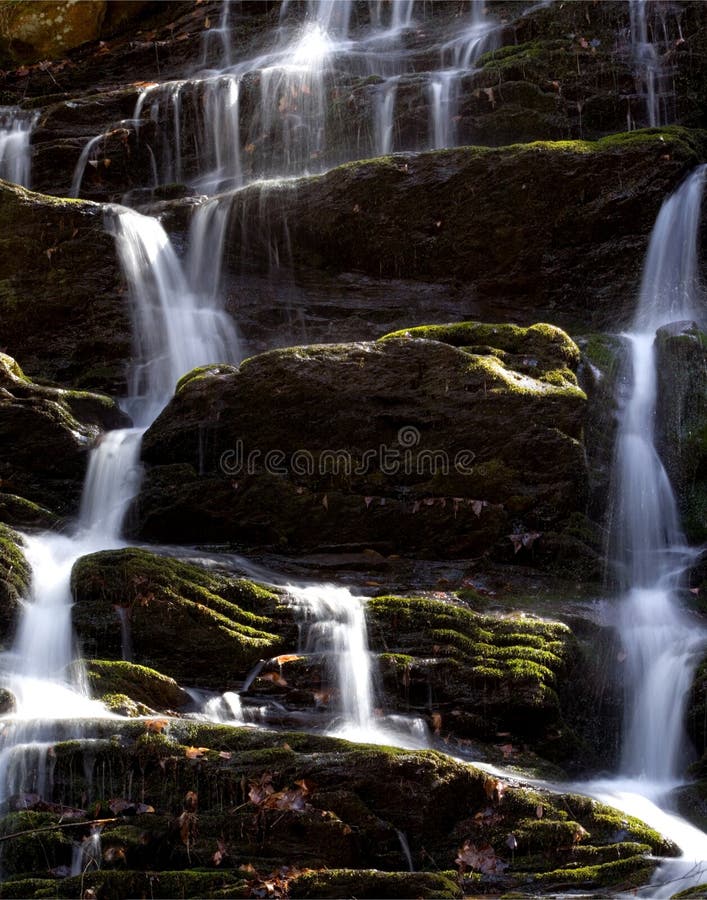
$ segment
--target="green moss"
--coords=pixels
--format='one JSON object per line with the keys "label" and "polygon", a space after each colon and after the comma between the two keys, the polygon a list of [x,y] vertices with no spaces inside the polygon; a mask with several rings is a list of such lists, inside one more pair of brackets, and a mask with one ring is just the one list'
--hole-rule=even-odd
{"label": "green moss", "polygon": [[[222,689],[245,676],[250,668],[262,657],[269,658],[286,647],[286,638],[294,639],[292,613],[279,602],[279,597],[242,579],[237,579],[190,564],[133,548],[103,552],[83,557],[74,566],[72,584],[75,597],[74,620],[88,654],[108,659],[121,656],[121,629],[114,607],[125,607],[128,611],[134,657],[137,662],[184,682]],[[161,705],[173,708],[184,704],[172,689],[171,702],[155,704],[148,699],[149,692],[136,696],[127,684],[117,684],[114,680],[107,685],[110,692],[124,693],[150,706]],[[152,677],[148,689],[163,692],[168,684]],[[143,671],[132,676],[133,691],[146,676]],[[236,603],[231,598],[245,599],[255,612]],[[113,680],[119,669],[110,671]],[[119,671],[128,674],[127,666]],[[277,634],[282,627],[286,635]]]}
{"label": "green moss", "polygon": [[15,598],[26,596],[29,587],[31,576],[30,568],[21,549],[22,539],[18,533],[0,523],[0,586],[0,596],[4,593],[7,597],[11,596]]}
{"label": "green moss", "polygon": [[490,324],[471,321],[444,325],[419,326],[390,333],[378,339],[382,341],[398,338],[436,340],[457,347],[494,348],[516,356],[532,357],[538,369],[542,372],[563,367],[575,368],[579,361],[579,349],[567,334],[555,326],[541,323],[526,327],[509,324]]}
{"label": "green moss", "polygon": [[72,841],[66,831],[59,829],[23,834],[34,829],[44,829],[57,823],[59,817],[50,813],[24,811],[11,813],[0,819],[0,836],[18,835],[3,842],[3,871],[5,875],[24,873],[44,873],[49,868],[70,863],[72,847]]}
{"label": "green moss", "polygon": [[11,900],[11,898],[16,898],[20,900],[55,897],[59,896],[56,879],[34,878],[23,878],[15,880],[6,880],[0,883],[0,898]]}
{"label": "green moss", "polygon": [[534,883],[539,886],[558,889],[563,886],[610,887],[621,891],[647,884],[657,865],[657,861],[648,860],[642,854],[628,858],[593,866],[567,867],[539,874],[534,877]]}
{"label": "green moss", "polygon": [[[477,61],[477,68],[502,68],[504,64],[540,58],[549,48],[548,42],[528,42],[520,44],[508,45],[482,54]],[[559,47],[564,46],[563,42],[557,41],[552,43]]]}
{"label": "green moss", "polygon": [[[124,661],[108,660],[90,660],[87,665],[89,684],[93,695],[103,700],[109,705],[116,702],[115,697],[126,696],[136,703],[158,710],[178,708],[188,703],[190,698],[173,679],[149,668]],[[109,697],[113,698],[109,703]]]}
{"label": "green moss", "polygon": [[184,374],[178,381],[175,388],[175,394],[180,392],[188,383],[195,381],[214,377],[225,374],[230,375],[237,371],[236,367],[226,364],[211,364],[197,367]]}
{"label": "green moss", "polygon": [[586,358],[604,374],[611,372],[616,366],[621,354],[622,342],[618,336],[614,335],[596,333],[576,338],[577,344]]}
{"label": "green moss", "polygon": [[309,872],[298,876],[290,884],[290,896],[294,898],[326,898],[346,900],[351,897],[362,898],[419,898],[438,898],[444,900],[462,897],[462,892],[458,884],[445,874],[424,872],[416,873],[388,872],[366,869],[333,869],[328,871]]}
{"label": "green moss", "polygon": [[45,531],[57,525],[60,521],[59,517],[50,510],[25,498],[7,493],[0,493],[0,521],[19,528],[40,528]]}

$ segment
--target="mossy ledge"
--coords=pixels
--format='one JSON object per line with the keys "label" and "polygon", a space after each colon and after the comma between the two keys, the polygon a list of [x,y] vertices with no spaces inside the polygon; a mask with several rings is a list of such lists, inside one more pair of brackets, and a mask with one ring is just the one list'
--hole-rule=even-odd
{"label": "mossy ledge", "polygon": [[[129,631],[135,662],[186,684],[223,690],[238,686],[256,661],[273,656],[295,642],[295,628],[290,611],[277,595],[249,581],[135,548],[105,551],[83,557],[73,566],[72,587],[75,599],[74,621],[86,656],[104,660],[121,660],[123,651],[121,623],[117,610],[122,609],[124,624]],[[159,689],[153,673],[147,684],[141,670],[107,666],[104,661],[93,677],[107,678],[113,692],[129,695],[133,700],[157,707],[174,707],[176,696],[170,688],[171,700]]]}
{"label": "mossy ledge", "polygon": [[[71,830],[61,827],[61,812],[26,809],[9,813],[0,820],[0,836],[17,835],[3,842],[6,877],[0,897],[40,896],[49,885],[45,872],[71,860],[72,843],[88,833],[91,818],[108,818],[102,833],[103,849],[124,871],[87,872],[85,885],[105,885],[100,896],[120,898],[152,878],[155,896],[212,896],[236,896],[245,880],[252,886],[277,871],[292,884],[292,896],[351,896],[380,896],[403,897],[416,884],[414,896],[455,897],[471,888],[500,891],[576,882],[612,888],[624,885],[629,874],[646,876],[651,866],[647,853],[674,854],[676,849],[641,822],[586,798],[531,789],[501,780],[433,751],[412,751],[364,745],[314,735],[225,727],[165,718],[131,722],[95,721],[91,739],[60,742],[53,747],[51,801],[71,807],[87,805],[86,825],[74,817]],[[461,880],[451,871],[462,848],[489,844],[500,865],[492,877],[470,869]],[[397,832],[405,833],[420,884],[408,875]],[[58,896],[75,896],[75,880],[50,882]],[[506,843],[510,832],[518,843],[512,859]],[[267,783],[274,793],[258,789]]]}

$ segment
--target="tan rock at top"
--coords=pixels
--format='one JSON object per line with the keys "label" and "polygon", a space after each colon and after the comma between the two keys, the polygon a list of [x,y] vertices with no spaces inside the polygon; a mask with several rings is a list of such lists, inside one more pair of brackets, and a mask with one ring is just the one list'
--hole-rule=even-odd
{"label": "tan rock at top", "polygon": [[1,0],[0,5],[0,60],[19,63],[29,63],[44,59],[54,59],[85,42],[98,39],[108,6],[106,0]]}

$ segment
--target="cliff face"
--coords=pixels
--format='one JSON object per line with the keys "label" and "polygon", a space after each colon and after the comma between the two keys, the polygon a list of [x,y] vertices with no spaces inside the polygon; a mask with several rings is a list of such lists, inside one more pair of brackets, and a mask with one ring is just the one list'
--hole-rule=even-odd
{"label": "cliff face", "polygon": [[[621,331],[631,319],[649,236],[662,202],[707,155],[707,5],[658,3],[645,24],[658,54],[651,73],[637,57],[629,4],[619,2],[345,3],[331,5],[330,35],[305,3],[89,3],[0,3],[0,129],[30,122],[31,189],[0,181],[0,640],[10,648],[17,616],[30,590],[24,531],[73,528],[89,453],[106,431],[129,423],[118,407],[136,340],[131,295],[105,224],[106,204],[124,203],[159,218],[184,266],[182,285],[208,307],[216,293],[238,326],[247,357],[237,366],[218,359],[184,374],[142,442],[143,481],[124,525],[129,538],[158,546],[124,547],[120,541],[76,560],[71,578],[72,611],[91,689],[120,720],[60,725],[27,770],[52,774],[42,798],[29,783],[2,808],[3,896],[261,896],[454,897],[516,891],[629,890],[650,878],[657,854],[676,850],[643,824],[587,800],[519,787],[436,752],[356,745],[318,732],[341,728],[349,675],[340,675],[341,629],[359,592],[368,597],[355,667],[372,671],[368,737],[403,740],[553,779],[614,767],[620,741],[625,651],[603,619],[604,540],[616,415],[622,401]],[[706,541],[705,335],[690,321],[658,332],[659,448],[678,494],[687,537],[696,546]],[[350,585],[349,607],[315,623],[332,645],[308,642],[311,616],[296,605],[301,580]],[[693,686],[688,727],[699,752],[704,751],[705,666]],[[159,244],[136,254],[149,268],[165,256]],[[105,825],[99,859],[90,827],[94,819]],[[1,688],[0,715],[11,712],[17,698]],[[8,172],[6,131],[0,133],[0,172]],[[700,787],[684,801],[701,815]],[[698,596],[704,572],[695,568],[692,597]]]}

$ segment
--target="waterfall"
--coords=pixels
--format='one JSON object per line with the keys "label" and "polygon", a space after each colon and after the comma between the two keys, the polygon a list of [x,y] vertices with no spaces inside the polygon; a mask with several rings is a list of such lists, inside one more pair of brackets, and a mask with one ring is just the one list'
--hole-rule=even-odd
{"label": "waterfall", "polygon": [[[475,0],[440,50],[439,66],[420,73],[413,53],[407,46],[417,4],[412,0],[369,3],[369,27],[353,20],[364,12],[349,0],[309,0],[303,22],[295,22],[287,2],[281,3],[279,28],[272,46],[236,63],[231,59],[228,6],[224,4],[220,26],[206,30],[205,47],[220,46],[220,69],[207,68],[193,76],[148,86],[141,91],[133,115],[140,140],[145,142],[155,161],[158,183],[183,182],[211,194],[236,189],[261,177],[276,178],[314,173],[370,152],[382,155],[398,150],[455,146],[462,79],[471,71],[480,55],[496,46],[500,24],[489,15],[482,0]],[[429,105],[427,137],[406,136],[405,146],[394,147],[394,112],[401,81],[412,76]],[[354,117],[341,105],[333,74],[341,69],[360,81],[371,78],[370,85],[362,86]],[[77,188],[93,145],[89,141],[78,167],[73,186]],[[205,48],[202,63],[207,65],[209,53]]]}
{"label": "waterfall", "polygon": [[393,150],[394,126],[394,112],[398,81],[396,76],[385,81],[378,92],[376,98],[375,137],[375,153],[379,156],[389,155]]}
{"label": "waterfall", "polygon": [[31,135],[38,118],[38,112],[25,112],[16,107],[0,106],[0,178],[25,186],[30,188],[31,162],[30,145]]}
{"label": "waterfall", "polygon": [[630,388],[621,413],[616,444],[610,550],[618,582],[624,593],[620,627],[626,654],[627,707],[622,769],[626,774],[641,775],[650,782],[668,785],[678,777],[684,742],[682,719],[688,691],[706,636],[681,610],[675,596],[682,576],[694,557],[681,532],[676,500],[655,444],[657,381],[654,347],[656,329],[669,322],[702,316],[698,271],[697,232],[706,166],[700,166],[662,206],[651,236],[634,323],[628,336],[630,360]]}
{"label": "waterfall", "polygon": [[[73,537],[51,534],[26,537],[26,555],[32,571],[32,595],[23,605],[14,646],[5,663],[7,685],[16,698],[16,714],[5,717],[6,725],[0,737],[0,801],[17,792],[32,790],[42,795],[51,788],[49,749],[57,736],[51,722],[58,719],[108,715],[101,704],[89,699],[83,668],[76,658],[72,626],[70,578],[73,565],[84,554],[123,545],[120,538],[124,515],[140,484],[139,449],[142,435],[172,394],[177,379],[193,367],[214,362],[236,362],[240,354],[235,326],[218,303],[218,271],[205,280],[202,273],[209,266],[206,242],[222,240],[225,217],[214,203],[195,218],[193,250],[187,272],[158,221],[123,207],[107,207],[106,226],[113,236],[132,300],[134,349],[129,396],[124,404],[136,426],[107,433],[91,453],[81,501],[78,525]],[[191,284],[206,284],[206,292],[196,290]]]}
{"label": "waterfall", "polygon": [[[629,0],[631,56],[639,95],[645,106],[646,124],[652,127],[668,124],[671,120],[668,108],[668,99],[675,95],[668,82],[670,72],[666,70],[660,56],[657,39],[650,40],[648,15],[650,8],[661,9],[649,0]],[[663,37],[665,44],[669,45],[665,23],[663,18]],[[629,112],[629,128],[636,127]],[[661,10],[663,16],[667,11]]]}
{"label": "waterfall", "polygon": [[[232,319],[221,308],[216,296],[217,276],[208,276],[206,292],[198,288],[211,263],[208,257],[216,248],[206,245],[192,247],[189,272],[181,263],[168,236],[157,220],[124,207],[107,207],[107,228],[115,238],[120,262],[127,281],[132,305],[134,349],[130,375],[129,396],[124,405],[136,424],[145,428],[151,423],[172,395],[177,379],[199,365],[234,362],[240,357],[239,341]],[[219,219],[219,210],[211,203],[195,221],[193,234],[205,242],[221,234],[225,218]]]}
{"label": "waterfall", "polygon": [[645,100],[648,123],[652,128],[660,125],[657,91],[657,84],[660,71],[660,65],[655,46],[648,40],[647,5],[647,0],[629,0],[631,45],[635,64],[637,77],[641,85]]}
{"label": "waterfall", "polygon": [[398,715],[386,716],[374,708],[374,667],[372,655],[369,650],[364,597],[353,594],[346,588],[330,584],[299,586],[288,584],[285,589],[301,622],[300,653],[321,656],[325,663],[328,678],[338,697],[337,712],[329,730],[332,735],[356,741],[421,748],[428,745],[426,726],[422,720]]}
{"label": "waterfall", "polygon": [[370,656],[366,628],[364,598],[352,594],[345,588],[332,585],[301,587],[288,586],[287,590],[295,607],[304,617],[302,648],[304,652],[331,655],[334,667],[332,675],[340,693],[341,724],[337,731],[343,734],[366,734],[375,732]]}

